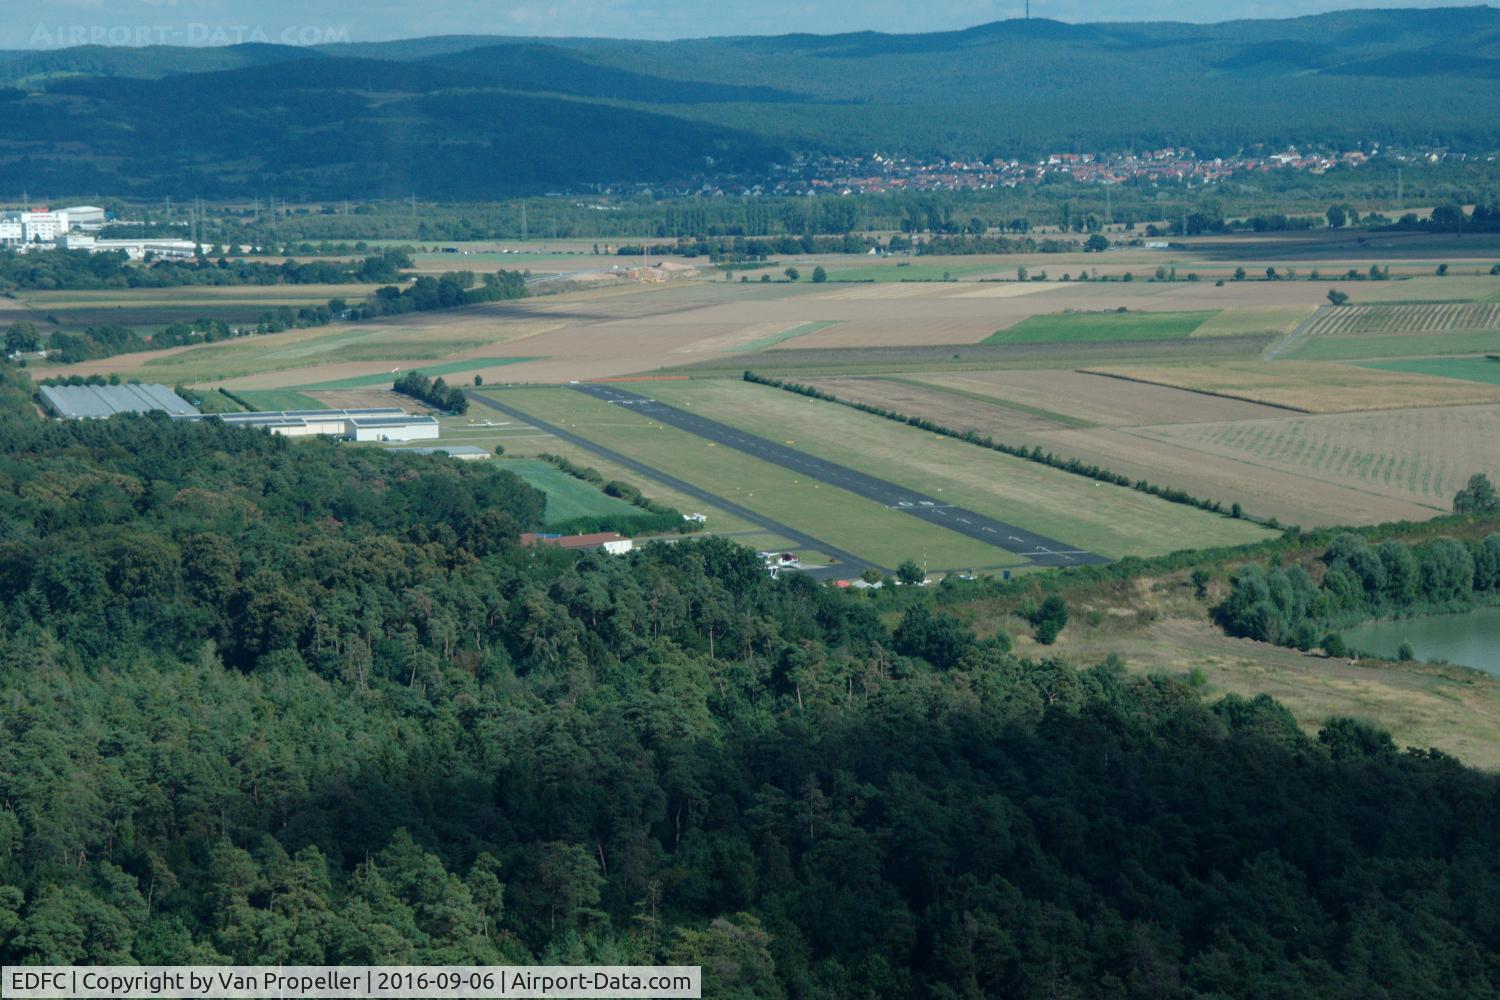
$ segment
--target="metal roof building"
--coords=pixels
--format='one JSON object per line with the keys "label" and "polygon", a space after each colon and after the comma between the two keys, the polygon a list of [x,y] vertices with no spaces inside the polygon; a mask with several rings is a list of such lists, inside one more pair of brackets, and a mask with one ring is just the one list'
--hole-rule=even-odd
{"label": "metal roof building", "polygon": [[436,419],[430,416],[408,414],[398,407],[343,410],[310,410],[220,414],[216,417],[226,423],[241,427],[262,428],[287,436],[308,436],[325,435],[361,441],[402,441],[440,438],[440,427]]}
{"label": "metal roof building", "polygon": [[142,413],[158,411],[179,417],[197,416],[198,410],[165,386],[157,384],[121,384],[117,385],[43,386],[38,394],[47,409],[60,418],[73,419],[102,419],[121,413]]}

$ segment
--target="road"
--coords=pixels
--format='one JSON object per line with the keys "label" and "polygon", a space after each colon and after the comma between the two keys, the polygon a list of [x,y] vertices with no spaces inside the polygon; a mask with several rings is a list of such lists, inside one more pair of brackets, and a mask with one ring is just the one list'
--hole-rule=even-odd
{"label": "road", "polygon": [[544,421],[486,395],[466,393],[471,402],[496,410],[665,485],[789,540],[800,548],[821,552],[839,561],[836,567],[804,567],[803,572],[815,578],[854,578],[871,567],[888,576],[892,571],[818,540],[790,526],[782,524],[736,503],[713,494],[681,479],[671,476],[633,458],[602,446],[582,436]]}
{"label": "road", "polygon": [[877,478],[630,391],[600,384],[582,384],[569,387],[600,400],[631,409],[639,414],[844,490],[1021,556],[1037,566],[1056,567],[1105,564],[1111,560],[1027,530],[954,505],[900,485]]}

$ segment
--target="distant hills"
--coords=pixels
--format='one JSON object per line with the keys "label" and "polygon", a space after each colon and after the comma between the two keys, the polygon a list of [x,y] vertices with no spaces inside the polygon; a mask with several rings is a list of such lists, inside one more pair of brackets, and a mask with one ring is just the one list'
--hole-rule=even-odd
{"label": "distant hills", "polygon": [[1500,12],[1489,6],[1427,10],[1378,10],[1204,25],[1172,23],[1090,24],[1011,20],[945,33],[717,38],[668,42],[456,36],[306,49],[262,44],[215,48],[98,48],[1,54],[0,190],[206,195],[491,197],[618,181],[661,182],[704,174],[755,173],[797,152],[882,152],[926,157],[1029,156],[1051,151],[1191,145],[1203,153],[1232,152],[1250,145],[1316,144],[1349,147],[1368,140],[1488,151],[1500,145]]}

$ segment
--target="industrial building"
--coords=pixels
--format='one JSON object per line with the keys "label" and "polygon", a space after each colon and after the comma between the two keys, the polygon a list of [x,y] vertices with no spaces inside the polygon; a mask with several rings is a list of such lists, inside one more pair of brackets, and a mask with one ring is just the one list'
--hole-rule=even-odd
{"label": "industrial building", "polygon": [[104,209],[93,206],[77,206],[58,210],[39,209],[0,214],[0,244],[50,243],[75,230],[96,230],[102,227],[107,219]]}
{"label": "industrial building", "polygon": [[101,419],[124,413],[164,412],[175,417],[196,417],[200,412],[167,387],[157,384],[122,384],[114,385],[43,386],[37,393],[44,406],[57,417],[68,419]]}
{"label": "industrial building", "polygon": [[100,239],[89,233],[70,232],[56,238],[54,242],[57,247],[68,250],[85,250],[91,253],[124,252],[131,260],[143,260],[148,258],[195,259],[199,252],[199,246],[191,240],[163,239]]}
{"label": "industrial building", "polygon": [[291,437],[323,435],[364,442],[398,442],[439,439],[440,433],[439,421],[430,416],[409,414],[397,407],[361,409],[286,411],[219,414],[218,419],[237,426],[266,429],[273,433]]}

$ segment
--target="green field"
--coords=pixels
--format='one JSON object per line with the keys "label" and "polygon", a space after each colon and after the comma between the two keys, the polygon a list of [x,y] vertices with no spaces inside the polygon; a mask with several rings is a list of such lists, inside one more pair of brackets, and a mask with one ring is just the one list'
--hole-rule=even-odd
{"label": "green field", "polygon": [[1264,539],[1272,533],[1255,525],[1171,503],[1122,487],[1107,485],[845,407],[741,381],[707,381],[659,383],[650,387],[652,396],[776,441],[789,441],[806,452],[1058,539],[1065,543],[1114,558],[1245,543]]}
{"label": "green field", "polygon": [[1112,341],[1170,340],[1185,339],[1201,326],[1216,316],[1216,311],[1191,312],[1072,312],[1030,317],[1011,327],[997,332],[981,342],[985,344],[1036,344]]}
{"label": "green field", "polygon": [[932,570],[995,569],[1019,566],[1024,562],[1013,554],[922,521],[836,487],[808,480],[780,467],[712,443],[690,433],[659,425],[630,411],[566,389],[528,388],[498,391],[496,397],[543,420],[564,426],[597,442],[782,523],[798,528],[816,539],[890,569],[906,558],[925,559]]}
{"label": "green field", "polygon": [[1360,366],[1378,370],[1430,375],[1500,386],[1500,363],[1486,358],[1413,358],[1395,361],[1363,362]]}
{"label": "green field", "polygon": [[[410,369],[432,377],[443,376],[457,372],[476,371],[480,369],[503,366],[537,359],[520,357],[506,358],[480,358],[434,364],[415,365]],[[297,388],[312,390],[331,390],[365,388],[379,386],[394,382],[394,376],[390,371],[301,386]]]}
{"label": "green field", "polygon": [[257,410],[265,411],[305,410],[310,409],[324,409],[327,405],[312,397],[305,395],[295,390],[244,390],[236,391],[236,395],[243,399]]}
{"label": "green field", "polygon": [[608,496],[595,487],[564,472],[550,464],[539,460],[521,459],[498,462],[498,468],[514,473],[547,495],[546,520],[547,525],[556,525],[579,517],[618,516],[630,517],[642,512],[623,500]]}
{"label": "green field", "polygon": [[1468,355],[1480,353],[1500,353],[1500,331],[1412,334],[1408,335],[1390,334],[1345,337],[1339,336],[1309,337],[1292,348],[1284,357],[1299,360],[1331,360],[1392,359],[1442,355]]}

